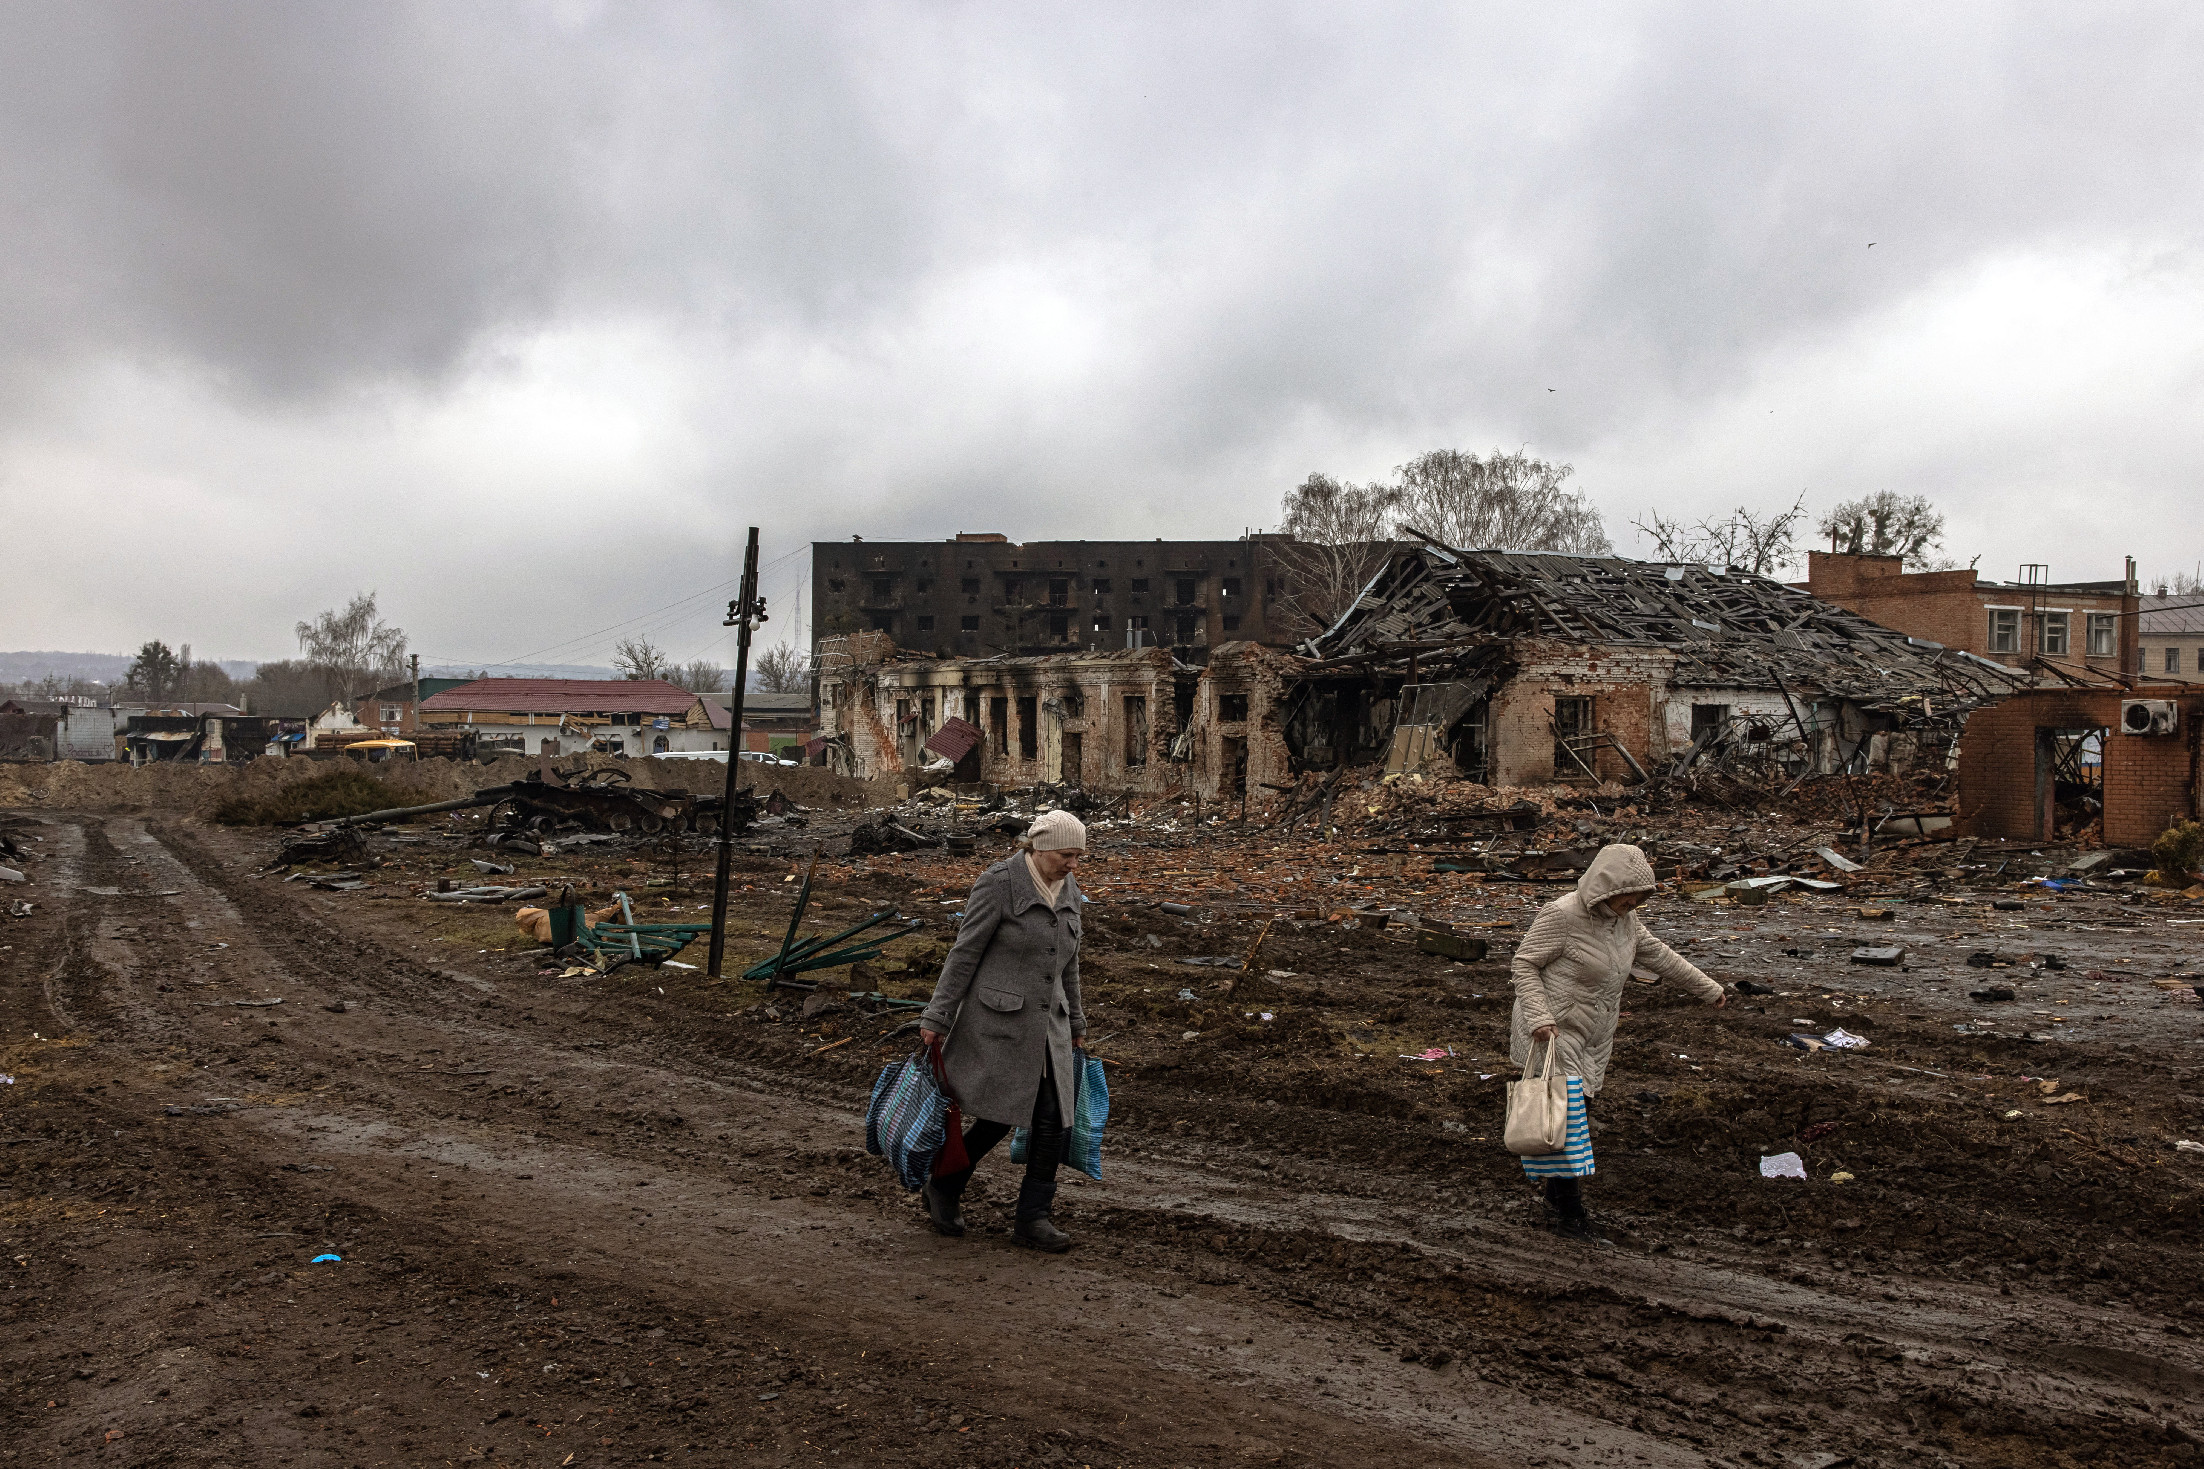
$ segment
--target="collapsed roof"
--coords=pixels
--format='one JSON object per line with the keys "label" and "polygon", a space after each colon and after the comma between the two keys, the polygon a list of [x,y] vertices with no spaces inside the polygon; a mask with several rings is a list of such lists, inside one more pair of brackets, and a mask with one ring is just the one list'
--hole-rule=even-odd
{"label": "collapsed roof", "polygon": [[1402,656],[1425,649],[1472,649],[1539,637],[1586,644],[1663,648],[1675,654],[1672,686],[1810,691],[1876,708],[1934,696],[1940,714],[2005,695],[2026,682],[2022,672],[1897,632],[1774,579],[1742,570],[1551,553],[1456,550],[1426,539],[1427,545],[1396,552],[1334,625],[1306,647],[1325,662]]}

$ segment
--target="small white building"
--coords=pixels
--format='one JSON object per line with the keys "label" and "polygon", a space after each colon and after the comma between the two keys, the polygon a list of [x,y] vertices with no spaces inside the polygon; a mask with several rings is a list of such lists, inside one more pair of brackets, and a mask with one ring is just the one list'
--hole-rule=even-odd
{"label": "small white building", "polygon": [[569,754],[594,750],[636,756],[658,753],[719,750],[727,748],[724,711],[717,725],[698,696],[663,680],[584,680],[487,678],[447,688],[421,701],[419,728],[471,730],[484,739],[515,743],[522,754]]}

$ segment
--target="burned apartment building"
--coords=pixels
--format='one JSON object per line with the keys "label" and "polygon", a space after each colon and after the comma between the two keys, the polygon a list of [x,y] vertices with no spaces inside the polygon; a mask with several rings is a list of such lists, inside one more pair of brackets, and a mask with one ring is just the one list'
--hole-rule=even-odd
{"label": "burned apartment building", "polygon": [[1243,641],[1284,645],[1307,633],[1290,616],[1293,558],[1280,552],[1290,538],[1257,534],[1229,541],[1059,541],[1018,544],[997,533],[962,533],[944,542],[822,542],[813,544],[814,658],[823,639],[863,632],[884,634],[905,650],[938,658],[1038,656],[1155,646],[1174,649],[1182,662],[1202,662],[1212,647]]}

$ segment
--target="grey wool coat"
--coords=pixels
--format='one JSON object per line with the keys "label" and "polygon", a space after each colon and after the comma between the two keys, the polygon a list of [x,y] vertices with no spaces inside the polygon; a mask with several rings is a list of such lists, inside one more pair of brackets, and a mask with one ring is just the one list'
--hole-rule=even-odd
{"label": "grey wool coat", "polygon": [[1599,851],[1574,891],[1543,908],[1513,955],[1511,972],[1515,993],[1510,1059],[1526,1069],[1545,1047],[1534,1042],[1533,1032],[1548,1024],[1556,1025],[1557,1059],[1564,1075],[1580,1076],[1587,1098],[1600,1091],[1611,1054],[1624,988],[1633,966],[1641,966],[1662,979],[1684,985],[1710,1004],[1724,996],[1722,987],[1651,934],[1634,913],[1615,915],[1602,905],[1612,896],[1655,889],[1655,873],[1639,848],[1613,843]]}
{"label": "grey wool coat", "polygon": [[1082,926],[1081,901],[1074,877],[1067,874],[1051,906],[1035,886],[1022,851],[988,868],[976,881],[965,906],[962,924],[921,1021],[926,1029],[947,1035],[943,1060],[949,1088],[966,1116],[1019,1126],[1030,1123],[1044,1070],[1044,1057],[1051,1061],[1062,1117],[1068,1125],[1073,1115],[1073,1041],[1088,1028],[1081,1001],[1078,960]]}

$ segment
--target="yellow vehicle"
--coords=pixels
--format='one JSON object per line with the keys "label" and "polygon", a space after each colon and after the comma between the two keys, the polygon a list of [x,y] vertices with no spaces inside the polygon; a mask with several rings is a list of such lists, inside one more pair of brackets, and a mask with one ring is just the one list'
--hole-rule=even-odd
{"label": "yellow vehicle", "polygon": [[417,759],[417,746],[411,741],[386,738],[352,742],[344,746],[342,753],[348,757],[371,763],[410,762]]}

